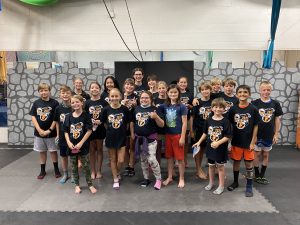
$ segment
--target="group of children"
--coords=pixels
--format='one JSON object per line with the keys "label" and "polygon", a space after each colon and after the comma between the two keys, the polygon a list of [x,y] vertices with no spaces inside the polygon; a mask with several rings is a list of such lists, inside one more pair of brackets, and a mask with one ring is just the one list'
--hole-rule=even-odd
{"label": "group of children", "polygon": [[[209,182],[205,189],[209,191],[213,189],[216,167],[219,179],[219,186],[213,191],[214,195],[223,193],[225,184],[225,167],[229,153],[233,163],[234,182],[226,188],[231,192],[239,186],[239,179],[240,161],[244,159],[246,170],[245,176],[247,181],[245,196],[253,197],[252,184],[253,177],[257,183],[266,184],[270,183],[265,177],[269,154],[273,144],[277,143],[280,124],[280,117],[283,113],[279,102],[270,98],[272,86],[269,82],[263,81],[260,85],[260,98],[250,103],[249,98],[251,94],[250,87],[246,85],[241,85],[236,88],[236,95],[234,94],[236,83],[233,79],[227,78],[222,81],[218,78],[202,82],[199,87],[200,98],[194,98],[188,90],[188,79],[183,76],[168,86],[165,81],[159,81],[156,75],[152,74],[147,77],[148,87],[143,85],[144,74],[142,68],[135,68],[132,73],[132,78],[125,79],[122,90],[113,76],[105,77],[103,92],[98,82],[91,82],[89,89],[89,95],[83,91],[83,81],[79,78],[74,78],[74,92],[67,85],[62,85],[59,92],[61,100],[60,104],[50,97],[50,85],[43,83],[38,86],[40,98],[34,102],[30,113],[35,129],[34,136],[34,150],[40,152],[40,163],[41,169],[38,179],[43,179],[46,174],[45,168],[48,150],[54,163],[55,177],[61,177],[59,183],[65,183],[70,177],[75,186],[75,193],[81,193],[79,181],[78,167],[82,167],[89,188],[92,194],[98,192],[91,181],[102,177],[103,147],[104,139],[109,155],[110,166],[113,178],[113,188],[119,190],[121,176],[135,176],[134,165],[139,158],[144,178],[140,185],[146,187],[151,184],[149,171],[151,170],[156,180],[154,186],[155,190],[160,190],[162,185],[166,186],[173,182],[174,167],[178,166],[179,176],[178,187],[182,189],[185,185],[184,175],[187,165],[188,136],[190,136],[195,154],[196,175],[201,179],[208,179],[203,169],[203,158],[205,151],[207,156]],[[168,177],[162,182],[160,165],[162,152],[166,156]],[[57,153],[59,149],[62,160],[63,176],[59,171]],[[68,175],[68,157],[70,157],[72,176]],[[125,171],[121,173],[124,162],[126,166]],[[262,157],[261,171],[259,168]]]}

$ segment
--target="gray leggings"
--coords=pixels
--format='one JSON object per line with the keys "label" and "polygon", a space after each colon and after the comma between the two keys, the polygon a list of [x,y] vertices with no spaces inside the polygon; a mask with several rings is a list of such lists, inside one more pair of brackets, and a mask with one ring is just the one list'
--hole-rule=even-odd
{"label": "gray leggings", "polygon": [[148,144],[149,154],[147,155],[142,154],[140,155],[141,161],[141,166],[143,173],[144,179],[149,179],[149,164],[156,179],[157,180],[161,180],[161,173],[160,166],[156,158],[157,141],[155,141]]}

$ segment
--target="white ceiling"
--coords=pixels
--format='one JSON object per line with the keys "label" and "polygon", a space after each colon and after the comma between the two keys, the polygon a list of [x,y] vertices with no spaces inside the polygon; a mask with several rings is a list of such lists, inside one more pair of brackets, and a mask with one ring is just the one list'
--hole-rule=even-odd
{"label": "white ceiling", "polygon": [[[272,0],[266,0],[147,0],[127,0],[136,34],[142,51],[154,50],[266,50],[270,31],[271,10]],[[60,0],[57,5],[50,7],[36,7],[22,4],[17,0],[3,0],[3,10],[0,14],[0,50],[46,50],[75,51],[122,51],[126,49],[114,28],[109,18],[101,0]],[[300,0],[283,0],[281,13],[276,34],[275,49],[282,50],[300,49]],[[137,50],[134,37],[131,28],[124,0],[106,0],[110,10],[115,15],[114,20],[129,47],[133,50]]]}

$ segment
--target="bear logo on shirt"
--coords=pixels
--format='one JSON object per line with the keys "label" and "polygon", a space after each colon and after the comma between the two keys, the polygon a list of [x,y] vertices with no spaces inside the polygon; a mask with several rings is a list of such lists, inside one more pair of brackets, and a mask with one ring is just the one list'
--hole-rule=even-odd
{"label": "bear logo on shirt", "polygon": [[203,119],[206,120],[208,119],[210,114],[211,114],[211,107],[210,106],[208,107],[201,107],[199,110],[199,114],[202,115]]}
{"label": "bear logo on shirt", "polygon": [[51,112],[52,108],[50,107],[45,107],[41,108],[37,108],[37,115],[40,116],[40,120],[42,121],[46,121],[48,119],[49,115]]}
{"label": "bear logo on shirt", "polygon": [[100,114],[103,107],[100,105],[95,105],[97,106],[93,106],[89,107],[89,112],[92,116],[92,119],[96,120],[98,119]]}
{"label": "bear logo on shirt", "polygon": [[259,113],[263,122],[267,123],[271,121],[273,114],[275,110],[276,109],[270,108],[265,108],[267,109],[262,108],[260,110],[259,108]]}
{"label": "bear logo on shirt", "polygon": [[143,127],[147,122],[147,121],[149,118],[149,113],[145,112],[147,113],[140,113],[140,112],[136,114],[136,119],[139,127]]}
{"label": "bear logo on shirt", "polygon": [[180,99],[181,103],[186,105],[186,103],[187,105],[189,101],[189,97],[181,97]]}
{"label": "bear logo on shirt", "polygon": [[120,114],[110,114],[108,117],[108,121],[114,129],[118,129],[121,126],[123,119],[124,114],[122,113],[118,113]]}
{"label": "bear logo on shirt", "polygon": [[80,136],[82,132],[83,124],[83,122],[78,122],[80,123],[72,124],[71,123],[70,131],[71,135],[72,133],[73,139],[78,139]]}
{"label": "bear logo on shirt", "polygon": [[60,122],[63,124],[65,120],[66,117],[69,113],[64,114],[63,112],[61,115],[60,113]]}
{"label": "bear logo on shirt", "polygon": [[210,139],[212,142],[220,140],[222,133],[223,128],[218,126],[209,126],[208,130],[208,134],[210,137]]}
{"label": "bear logo on shirt", "polygon": [[251,117],[252,116],[248,113],[244,114],[235,114],[234,117],[234,122],[236,123],[236,127],[239,129],[243,129],[249,124],[249,120]]}
{"label": "bear logo on shirt", "polygon": [[222,114],[226,114],[230,109],[233,105],[233,102],[225,101],[226,104],[224,113]]}

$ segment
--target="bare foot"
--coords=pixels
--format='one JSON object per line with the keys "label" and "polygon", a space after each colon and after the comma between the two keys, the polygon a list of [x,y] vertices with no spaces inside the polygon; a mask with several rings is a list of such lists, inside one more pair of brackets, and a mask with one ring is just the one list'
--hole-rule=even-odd
{"label": "bare foot", "polygon": [[200,169],[197,174],[197,177],[204,180],[208,179],[207,175],[205,173],[202,169]]}
{"label": "bare foot", "polygon": [[182,179],[180,179],[178,184],[178,188],[184,188],[185,184],[184,180]]}
{"label": "bare foot", "polygon": [[166,186],[173,182],[173,179],[171,178],[167,178],[164,182],[163,180],[163,185]]}
{"label": "bare foot", "polygon": [[90,186],[89,188],[92,194],[95,194],[97,191],[94,186]]}
{"label": "bare foot", "polygon": [[97,172],[96,177],[96,179],[98,179],[102,178],[102,176],[101,172]]}
{"label": "bare foot", "polygon": [[91,179],[94,180],[96,176],[95,177],[95,173],[92,172],[91,175]]}
{"label": "bare foot", "polygon": [[75,194],[80,194],[81,192],[80,186],[76,186],[75,189]]}

